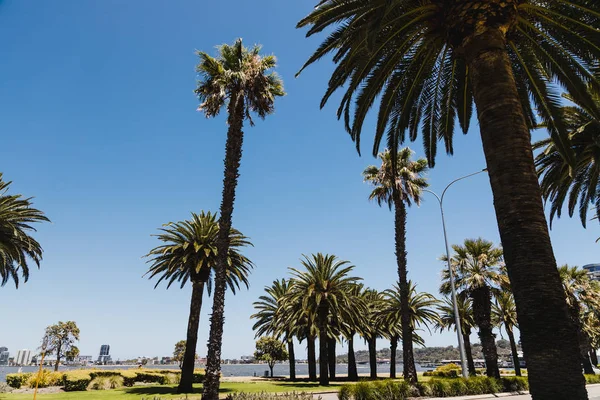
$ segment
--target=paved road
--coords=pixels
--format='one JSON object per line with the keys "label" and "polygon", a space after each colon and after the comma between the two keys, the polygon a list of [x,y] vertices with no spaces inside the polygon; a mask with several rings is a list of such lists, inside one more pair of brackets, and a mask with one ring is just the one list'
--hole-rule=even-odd
{"label": "paved road", "polygon": [[[600,385],[591,385],[587,387],[588,390],[589,400],[600,400]],[[461,399],[466,400],[471,400],[488,399],[497,398],[496,396],[487,397],[485,396],[473,396],[449,398],[441,399],[443,398],[429,399],[430,400],[446,400],[450,399],[459,400]],[[516,396],[502,397],[508,400],[531,400],[531,395],[519,395],[521,396]],[[337,394],[334,393],[330,394],[322,394],[321,396],[322,400],[337,400]]]}

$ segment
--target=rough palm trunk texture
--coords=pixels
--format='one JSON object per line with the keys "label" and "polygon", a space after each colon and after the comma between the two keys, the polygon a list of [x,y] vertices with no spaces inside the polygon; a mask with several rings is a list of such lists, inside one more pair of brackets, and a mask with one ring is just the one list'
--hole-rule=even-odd
{"label": "rough palm trunk texture", "polygon": [[57,358],[55,362],[54,369],[55,372],[57,372],[60,364],[61,354],[61,345],[59,345],[56,350]]}
{"label": "rough palm trunk texture", "polygon": [[467,328],[463,329],[463,342],[465,350],[467,360],[469,375],[472,376],[476,376],[477,372],[474,363],[472,354],[472,350],[470,341],[471,329],[467,327]]}
{"label": "rough palm trunk texture", "polygon": [[470,79],[477,109],[484,152],[486,158],[504,256],[515,299],[524,353],[527,365],[531,393],[534,400],[573,400],[588,399],[584,379],[581,371],[576,332],[568,316],[567,305],[552,249],[532,153],[530,134],[526,126],[522,108],[520,104],[503,33],[499,30],[490,29],[471,38],[465,47]]}
{"label": "rough palm trunk texture", "polygon": [[390,349],[391,353],[390,360],[390,378],[392,379],[396,379],[396,356],[398,341],[398,339],[395,335],[390,341]]}
{"label": "rough palm trunk texture", "polygon": [[190,312],[188,322],[185,351],[182,366],[181,379],[177,391],[179,393],[191,393],[193,390],[193,376],[197,343],[201,307],[204,288],[204,282],[192,282],[192,293],[190,305]]}
{"label": "rough palm trunk texture", "polygon": [[509,339],[513,361],[513,363],[515,371],[515,375],[517,376],[521,376],[520,362],[519,362],[517,345],[515,339],[512,329],[506,328],[507,335]]}
{"label": "rough palm trunk texture", "polygon": [[243,97],[239,95],[233,95],[228,106],[228,122],[229,126],[227,134],[224,177],[222,199],[220,210],[219,229],[217,240],[217,254],[213,304],[211,319],[210,334],[208,344],[207,366],[202,396],[203,400],[218,400],[218,395],[220,383],[220,366],[224,318],[224,309],[226,285],[226,268],[229,245],[229,233],[231,228],[236,188],[242,154],[243,134],[244,104]]}
{"label": "rough palm trunk texture", "polygon": [[329,380],[335,380],[336,376],[336,365],[337,361],[336,352],[336,348],[337,342],[335,338],[329,338],[327,344],[328,354]]}
{"label": "rough palm trunk texture", "polygon": [[288,351],[289,361],[289,368],[290,380],[295,381],[296,379],[295,355],[293,339],[291,338],[287,340]]}
{"label": "rough palm trunk texture", "polygon": [[373,379],[377,379],[377,369],[376,346],[376,337],[373,337],[368,339],[369,360],[370,366],[370,378]]}
{"label": "rough palm trunk texture", "polygon": [[308,366],[309,376],[309,380],[315,382],[317,381],[316,366],[316,358],[315,339],[316,338],[312,337],[307,338]]}
{"label": "rough palm trunk texture", "polygon": [[354,338],[353,340],[354,335],[351,335],[348,339],[348,380],[354,381],[358,380],[358,377],[356,361],[354,347]]}
{"label": "rough palm trunk texture", "polygon": [[475,322],[479,329],[479,334],[486,365],[486,376],[493,378],[500,378],[497,351],[491,318],[491,295],[489,287],[483,286],[472,291],[473,305],[473,314]]}
{"label": "rough palm trunk texture", "polygon": [[401,306],[402,343],[403,357],[403,375],[405,380],[414,384],[417,383],[417,376],[413,350],[413,328],[411,322],[411,318],[409,304],[409,290],[407,274],[406,228],[406,207],[400,196],[398,189],[394,187],[393,192],[395,212],[395,248],[398,270]]}
{"label": "rough palm trunk texture", "polygon": [[328,342],[327,331],[327,319],[329,312],[324,300],[319,307],[318,311],[319,327],[319,381],[320,385],[329,385],[328,368],[328,353],[327,346]]}

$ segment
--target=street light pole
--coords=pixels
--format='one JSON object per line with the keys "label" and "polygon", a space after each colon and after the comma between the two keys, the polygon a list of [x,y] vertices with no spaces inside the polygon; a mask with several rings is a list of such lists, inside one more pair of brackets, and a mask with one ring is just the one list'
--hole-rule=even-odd
{"label": "street light pole", "polygon": [[450,253],[447,235],[446,226],[443,208],[443,200],[447,190],[450,186],[459,181],[467,178],[487,171],[487,168],[480,171],[455,179],[447,185],[443,191],[441,196],[439,196],[434,192],[425,188],[423,191],[433,194],[439,202],[440,209],[443,229],[447,260],[450,279],[451,293],[454,310],[456,328],[458,344],[460,353],[462,373],[463,377],[468,378],[468,370],[461,323],[459,313],[456,293],[454,272],[451,263]]}

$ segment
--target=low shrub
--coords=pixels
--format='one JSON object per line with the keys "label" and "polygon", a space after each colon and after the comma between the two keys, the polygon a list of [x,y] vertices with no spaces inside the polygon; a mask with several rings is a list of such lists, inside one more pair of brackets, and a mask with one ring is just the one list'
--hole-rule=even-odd
{"label": "low shrub", "polygon": [[501,379],[503,386],[503,391],[508,392],[518,392],[530,390],[529,389],[528,379],[524,377],[518,377],[502,377]]}
{"label": "low shrub", "polygon": [[436,368],[434,371],[428,371],[424,373],[424,376],[438,377],[445,378],[456,378],[460,376],[461,372],[461,367],[453,363],[450,363]]}
{"label": "low shrub", "polygon": [[7,374],[6,377],[6,381],[9,386],[15,389],[19,389],[20,388],[26,383],[32,374],[33,373],[14,373],[12,374]]}
{"label": "low shrub", "polygon": [[600,375],[585,375],[585,379],[587,384],[596,384],[600,383]]}
{"label": "low shrub", "polygon": [[319,400],[323,399],[319,396],[313,395],[309,393],[288,393],[282,394],[264,393],[245,393],[241,392],[239,393],[229,394],[226,398],[226,400]]}
{"label": "low shrub", "polygon": [[[193,383],[202,383],[204,382],[205,374],[205,369],[195,369],[193,375]],[[179,371],[177,372],[180,377],[181,373],[181,372]]]}
{"label": "low shrub", "polygon": [[135,384],[137,377],[137,375],[135,371],[129,370],[123,370],[120,375],[122,376],[123,380],[123,385],[127,387],[131,387]]}
{"label": "low shrub", "polygon": [[92,380],[92,379],[88,371],[82,370],[77,370],[73,371],[69,371],[64,374],[64,391],[83,391],[87,390],[88,386]]}
{"label": "low shrub", "polygon": [[108,387],[111,389],[115,389],[123,386],[123,383],[124,379],[122,376],[118,376],[114,375],[116,376],[111,376],[107,378],[108,382]]}
{"label": "low shrub", "polygon": [[108,389],[109,385],[108,384],[108,377],[102,376],[98,376],[91,381],[87,387],[87,390],[104,390]]}
{"label": "low shrub", "polygon": [[163,385],[167,383],[167,379],[166,375],[158,373],[150,372],[143,371],[143,372],[136,371],[136,382],[151,383],[159,383],[157,384]]}
{"label": "low shrub", "polygon": [[506,377],[499,379],[484,377],[456,378],[440,378],[436,377],[428,381],[418,383],[414,387],[403,381],[361,381],[354,385],[348,384],[341,387],[338,394],[339,400],[404,400],[410,398],[422,396],[427,397],[446,397],[470,395],[492,394],[507,391],[513,392],[528,390],[528,384],[527,379],[522,377]]}
{"label": "low shrub", "polygon": [[35,388],[37,383],[37,387],[42,388],[53,386],[64,386],[64,373],[58,372],[43,369],[38,373],[32,373],[25,385],[31,388]]}

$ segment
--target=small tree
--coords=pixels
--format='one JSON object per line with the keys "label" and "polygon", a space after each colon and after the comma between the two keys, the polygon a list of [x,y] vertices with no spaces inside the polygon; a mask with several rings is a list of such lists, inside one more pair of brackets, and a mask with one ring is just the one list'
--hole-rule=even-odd
{"label": "small tree", "polygon": [[181,367],[182,369],[185,352],[186,346],[186,340],[179,340],[175,345],[175,346],[173,354],[173,359],[178,362],[180,369]]}
{"label": "small tree", "polygon": [[77,357],[79,356],[80,352],[80,351],[77,346],[74,346],[73,344],[69,350],[65,352],[66,360],[70,362],[74,362]]}
{"label": "small tree", "polygon": [[69,321],[65,322],[59,321],[58,324],[48,326],[45,333],[44,342],[47,343],[46,354],[56,354],[55,372],[57,371],[62,357],[70,352],[74,346],[75,341],[79,341],[80,330],[79,329],[74,321]]}
{"label": "small tree", "polygon": [[262,337],[256,342],[256,350],[254,354],[255,359],[267,362],[270,369],[270,376],[273,377],[273,370],[274,366],[277,361],[284,361],[288,358],[288,354],[283,343],[272,336],[268,336]]}

